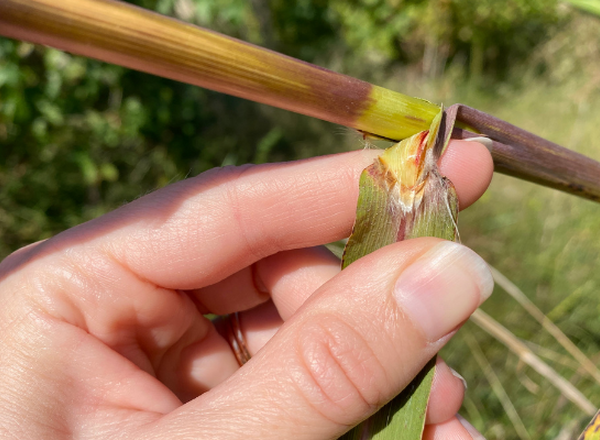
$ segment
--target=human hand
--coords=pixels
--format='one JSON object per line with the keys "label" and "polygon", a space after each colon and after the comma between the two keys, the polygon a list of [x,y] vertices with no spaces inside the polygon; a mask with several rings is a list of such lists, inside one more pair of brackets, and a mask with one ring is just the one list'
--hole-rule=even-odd
{"label": "human hand", "polygon": [[[340,273],[338,260],[318,245],[349,236],[354,217],[360,171],[371,163],[377,153],[367,150],[291,163],[216,169],[152,193],[109,214],[13,253],[0,266],[0,337],[0,432],[9,438],[185,439],[330,439],[338,437],[400,392],[491,291],[491,278],[483,261],[464,246],[429,238],[398,242],[357,261]],[[487,188],[493,167],[488,151],[479,144],[454,140],[442,160],[441,171],[455,183],[462,207],[470,205]],[[428,412],[426,439],[469,439],[469,434],[455,416],[464,395],[463,383],[439,360]],[[226,340],[203,314],[225,314],[240,311],[240,322],[252,359],[241,369]]]}

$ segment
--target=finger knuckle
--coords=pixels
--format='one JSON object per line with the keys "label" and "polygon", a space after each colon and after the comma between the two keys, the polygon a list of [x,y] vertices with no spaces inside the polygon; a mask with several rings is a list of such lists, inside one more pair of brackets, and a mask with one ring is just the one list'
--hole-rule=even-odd
{"label": "finger knuckle", "polygon": [[300,386],[310,404],[326,418],[342,425],[350,425],[373,411],[381,405],[387,380],[385,370],[364,337],[350,325],[337,316],[328,315],[326,316],[314,316],[304,324],[297,342],[297,351],[303,374],[299,375],[298,380],[303,382]]}

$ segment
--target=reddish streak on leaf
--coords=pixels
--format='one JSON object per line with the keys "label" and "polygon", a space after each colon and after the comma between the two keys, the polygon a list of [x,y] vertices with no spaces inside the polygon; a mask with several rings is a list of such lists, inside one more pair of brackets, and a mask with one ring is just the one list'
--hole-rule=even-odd
{"label": "reddish streak on leaf", "polygon": [[424,160],[425,154],[424,150],[427,144],[427,137],[430,131],[428,130],[418,133],[417,138],[418,142],[418,146],[416,154],[416,164],[421,171]]}

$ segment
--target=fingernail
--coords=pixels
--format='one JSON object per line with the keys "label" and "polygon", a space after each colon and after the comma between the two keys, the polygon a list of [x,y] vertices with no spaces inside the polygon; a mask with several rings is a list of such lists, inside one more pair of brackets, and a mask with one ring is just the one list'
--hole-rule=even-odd
{"label": "fingernail", "polygon": [[467,382],[462,375],[461,375],[456,371],[453,368],[449,367],[452,375],[459,379],[462,382],[465,392],[468,388],[468,386]]}
{"label": "fingernail", "polygon": [[489,268],[482,258],[468,248],[457,243],[445,241],[438,244],[405,269],[396,282],[394,294],[401,307],[416,326],[420,327],[428,340],[434,342],[449,333],[470,316],[473,312],[492,292],[494,283]]}
{"label": "fingernail", "polygon": [[468,432],[474,440],[486,440],[484,436],[474,427],[463,417],[459,414],[455,415],[459,421]]}
{"label": "fingernail", "polygon": [[480,136],[476,136],[478,137],[475,137],[464,139],[464,141],[475,142],[481,143],[483,145],[491,152],[493,148],[493,140],[487,137]]}

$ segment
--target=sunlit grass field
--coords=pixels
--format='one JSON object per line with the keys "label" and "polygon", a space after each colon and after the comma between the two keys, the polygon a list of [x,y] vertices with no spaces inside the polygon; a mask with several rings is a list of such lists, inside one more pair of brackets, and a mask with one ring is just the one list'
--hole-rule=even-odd
{"label": "sunlit grass field", "polygon": [[[535,318],[497,283],[493,296],[483,305],[482,310],[507,329],[513,340],[501,342],[472,322],[468,322],[442,353],[447,362],[465,376],[469,386],[462,412],[488,439],[574,439],[578,436],[600,404],[600,322],[600,204],[496,173],[490,188],[476,204],[461,213],[459,221],[462,242],[474,249],[526,296],[539,310],[547,323],[553,323],[588,358],[588,371]],[[463,69],[450,69],[436,78],[429,78],[419,72],[401,72],[387,79],[386,86],[447,105],[460,102],[485,111],[568,148],[600,161],[600,64],[594,55],[598,49],[598,36],[593,27],[596,22],[588,17],[551,41],[532,57],[549,57],[551,72],[541,76],[533,74],[527,64],[521,67],[520,74],[503,83],[488,83],[484,80],[466,76]],[[563,57],[568,51],[573,56],[566,61]],[[527,364],[535,364],[538,371]]]}
{"label": "sunlit grass field", "polygon": [[[493,296],[483,305],[482,310],[508,330],[513,342],[500,341],[473,322],[467,322],[442,353],[447,362],[465,377],[469,386],[462,412],[488,439],[575,439],[590,420],[600,402],[600,333],[600,204],[496,173],[489,189],[478,202],[459,215],[459,226],[462,242],[471,247],[533,303],[544,319],[557,325],[562,337],[568,338],[587,358],[594,377],[583,369],[581,359],[577,360],[522,306],[497,283]],[[600,142],[596,134],[600,120],[600,91],[582,92],[590,89],[588,79],[581,75],[566,82],[542,81],[525,77],[522,82],[490,91],[480,82],[453,76],[452,71],[442,79],[429,80],[407,72],[400,72],[405,81],[401,90],[448,105],[459,102],[478,108],[596,160],[600,160]],[[361,144],[349,135],[347,143],[357,148]],[[527,365],[527,361],[535,364],[539,371]],[[387,86],[393,87],[393,78]]]}
{"label": "sunlit grass field", "polygon": [[[533,184],[496,174],[490,187],[479,202],[461,214],[459,222],[462,241],[475,250],[510,280],[598,366],[600,359],[600,205]],[[526,365],[523,359],[472,323],[468,323],[443,353],[450,364],[464,375],[469,385],[463,412],[488,439],[532,438],[537,439],[562,439],[575,438],[591,417],[570,400],[545,377]],[[449,102],[462,102],[486,111],[587,156],[600,160],[600,142],[597,135],[600,118],[600,92],[589,89],[587,80],[581,77],[581,82],[549,83],[531,81],[492,99],[484,91],[463,86],[455,89],[445,81],[425,85]],[[498,285],[491,299],[483,306],[483,310],[499,321],[544,361],[578,389],[597,407],[600,403],[600,383],[590,377],[539,323]],[[485,362],[475,361],[478,349],[485,355]],[[499,386],[504,390],[509,400],[503,399]]]}

